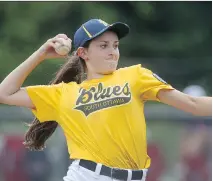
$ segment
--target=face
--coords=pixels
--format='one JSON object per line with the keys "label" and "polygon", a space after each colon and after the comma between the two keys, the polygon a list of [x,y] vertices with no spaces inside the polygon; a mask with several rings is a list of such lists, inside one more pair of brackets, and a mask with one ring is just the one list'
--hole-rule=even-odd
{"label": "face", "polygon": [[119,43],[118,38],[116,33],[109,31],[108,31],[99,36],[93,40],[91,42],[88,48],[82,48],[82,53],[83,57],[81,57],[85,60],[89,74],[109,74],[115,71],[117,67],[119,58],[119,49],[118,47]]}

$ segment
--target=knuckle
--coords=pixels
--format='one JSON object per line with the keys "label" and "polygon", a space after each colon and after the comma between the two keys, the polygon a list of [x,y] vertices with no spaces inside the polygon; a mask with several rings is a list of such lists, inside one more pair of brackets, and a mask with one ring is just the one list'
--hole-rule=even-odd
{"label": "knuckle", "polygon": [[62,37],[67,38],[67,36],[68,35],[64,34],[61,33],[57,35],[57,37],[61,37],[64,38]]}

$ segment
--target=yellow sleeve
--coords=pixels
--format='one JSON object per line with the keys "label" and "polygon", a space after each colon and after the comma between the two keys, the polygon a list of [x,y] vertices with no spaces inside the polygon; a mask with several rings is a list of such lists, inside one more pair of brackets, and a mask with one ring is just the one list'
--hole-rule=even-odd
{"label": "yellow sleeve", "polygon": [[36,108],[36,109],[31,110],[32,112],[40,122],[49,121],[53,120],[57,121],[59,112],[61,96],[62,88],[62,83],[54,85],[43,85],[33,86],[29,86],[25,88],[28,94],[28,95]]}
{"label": "yellow sleeve", "polygon": [[152,72],[152,71],[145,68],[141,67],[141,65],[138,65],[137,68],[138,73],[137,86],[139,89],[139,93],[144,101],[149,100],[157,101],[160,102],[160,101],[157,96],[159,90],[164,89],[173,90],[174,88],[169,84],[162,79],[156,74]]}

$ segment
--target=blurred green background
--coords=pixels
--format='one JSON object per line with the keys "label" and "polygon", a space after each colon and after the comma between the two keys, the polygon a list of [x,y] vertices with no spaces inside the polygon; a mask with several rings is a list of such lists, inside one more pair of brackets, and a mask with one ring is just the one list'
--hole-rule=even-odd
{"label": "blurred green background", "polygon": [[[192,83],[198,83],[206,88],[209,94],[211,91],[211,59],[212,49],[211,45],[212,41],[212,20],[211,1],[207,2],[0,2],[0,55],[1,59],[0,74],[0,81],[12,70],[23,61],[38,48],[48,39],[59,33],[65,33],[72,39],[75,32],[80,25],[91,18],[99,18],[104,20],[109,23],[120,21],[127,23],[131,29],[129,36],[122,40],[120,48],[121,57],[120,66],[126,66],[139,63],[156,72],[164,79],[178,89],[181,89]],[[55,61],[48,61],[34,71],[25,84],[43,84],[49,82],[62,60]]]}
{"label": "blurred green background", "polygon": [[[72,39],[75,32],[81,24],[92,18],[98,18],[110,23],[118,21],[127,23],[130,27],[130,34],[120,42],[120,60],[119,67],[129,66],[139,63],[156,73],[175,88],[182,91],[189,85],[198,85],[202,87],[205,95],[212,96],[212,1],[196,1],[192,2],[174,1],[118,2],[84,2],[0,2],[0,81],[44,43],[48,39],[60,33],[65,33]],[[170,107],[157,103],[148,103],[145,107],[145,113],[148,129],[148,150],[153,162],[150,172],[155,178],[149,177],[147,181],[211,181],[211,140],[212,118],[196,118]],[[23,122],[29,122],[34,118],[28,109],[0,105],[0,174],[0,181],[12,181],[20,177],[12,168],[22,168],[15,162],[18,152],[13,146],[6,148],[9,138],[21,144],[20,140],[27,129]],[[45,150],[52,165],[49,180],[58,181],[66,174],[68,163],[66,144],[61,130],[57,129],[48,142],[48,146]],[[56,60],[47,60],[37,67],[28,78],[24,85],[47,84],[64,61],[56,58]],[[191,93],[200,95],[199,90],[190,89]],[[44,177],[38,181],[48,181]],[[34,181],[29,179],[22,179],[22,181]],[[188,151],[190,147],[194,151]],[[10,176],[6,178],[5,173]]]}

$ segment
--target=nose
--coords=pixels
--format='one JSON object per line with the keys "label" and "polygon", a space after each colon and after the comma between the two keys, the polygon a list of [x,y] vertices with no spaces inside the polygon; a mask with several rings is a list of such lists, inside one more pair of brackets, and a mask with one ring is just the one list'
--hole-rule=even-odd
{"label": "nose", "polygon": [[113,57],[113,59],[116,59],[118,53],[117,52],[117,48],[116,50],[113,46],[111,49],[110,47],[109,53],[110,57]]}

